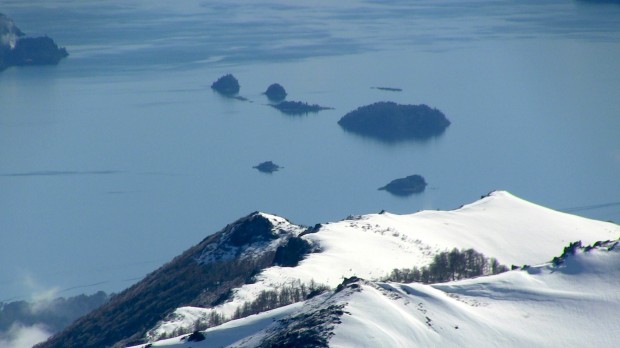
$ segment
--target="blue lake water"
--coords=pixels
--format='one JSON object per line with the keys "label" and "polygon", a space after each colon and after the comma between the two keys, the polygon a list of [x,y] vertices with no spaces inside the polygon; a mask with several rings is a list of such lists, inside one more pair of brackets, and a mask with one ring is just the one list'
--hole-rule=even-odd
{"label": "blue lake water", "polygon": [[[57,67],[10,68],[0,75],[0,300],[21,299],[51,288],[63,295],[101,290],[119,291],[224,225],[255,210],[278,214],[300,224],[313,224],[383,210],[405,214],[424,209],[453,209],[495,189],[506,189],[521,197],[554,208],[597,219],[620,221],[620,5],[566,1],[359,1],[150,1],[4,0],[0,11],[12,17],[23,32],[49,35],[72,54]],[[429,141],[388,144],[346,133],[336,123],[342,115],[360,106],[383,100],[412,104],[426,103],[443,111],[453,123],[442,136]],[[287,116],[268,106],[262,92],[274,81],[285,86],[289,99],[321,104],[335,109],[297,117]],[[376,190],[392,179],[420,173],[430,183],[425,193],[404,198]],[[228,72],[238,77],[245,101],[223,98],[210,90],[211,83]],[[271,175],[260,173],[251,167],[269,159],[285,168]],[[370,88],[375,86],[402,87],[402,93]]]}

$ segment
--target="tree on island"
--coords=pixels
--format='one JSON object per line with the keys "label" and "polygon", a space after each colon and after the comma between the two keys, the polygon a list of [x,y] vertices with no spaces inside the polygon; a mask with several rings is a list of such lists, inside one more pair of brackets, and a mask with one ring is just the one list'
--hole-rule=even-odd
{"label": "tree on island", "polygon": [[266,91],[265,94],[268,98],[268,99],[272,101],[277,102],[281,101],[285,99],[287,95],[287,93],[283,86],[277,83],[274,83],[269,86]]}
{"label": "tree on island", "polygon": [[231,74],[228,74],[221,77],[211,85],[211,88],[221,94],[227,96],[233,96],[239,93],[240,87],[238,80]]}
{"label": "tree on island", "polygon": [[420,140],[426,139],[442,134],[450,124],[450,122],[441,111],[423,104],[417,105],[402,105],[391,102],[379,102],[372,104],[360,107],[355,110],[348,113],[341,118],[338,123],[343,129],[357,134],[391,142],[417,139]]}
{"label": "tree on island", "polygon": [[415,193],[420,193],[424,191],[427,184],[424,178],[420,175],[414,174],[416,175],[411,175],[404,178],[395,179],[386,185],[377,190],[385,190],[395,195],[402,196],[408,196]]}

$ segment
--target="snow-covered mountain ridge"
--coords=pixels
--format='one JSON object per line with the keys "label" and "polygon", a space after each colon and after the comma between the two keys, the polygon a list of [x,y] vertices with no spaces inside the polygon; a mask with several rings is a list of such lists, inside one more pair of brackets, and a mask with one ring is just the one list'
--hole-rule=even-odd
{"label": "snow-covered mountain ridge", "polygon": [[[199,337],[205,340],[188,342],[187,335],[152,343],[151,347],[265,347],[284,346],[292,342],[297,347],[408,347],[412,346],[433,347],[521,347],[525,346],[544,347],[568,346],[573,347],[597,346],[614,347],[620,338],[620,330],[617,325],[617,314],[620,308],[620,248],[615,240],[590,248],[577,248],[574,254],[567,254],[561,264],[548,263],[492,276],[433,285],[374,282],[353,278],[345,280],[338,289],[304,302],[226,323],[202,332]],[[303,325],[310,320],[312,325]]]}
{"label": "snow-covered mountain ridge", "polygon": [[[148,333],[148,338],[152,341],[182,330],[190,330],[198,321],[216,313],[226,318],[232,318],[237,309],[256,299],[261,292],[274,291],[283,286],[297,282],[308,283],[312,281],[334,287],[341,283],[343,278],[355,276],[372,280],[380,279],[396,268],[422,267],[429,264],[436,253],[454,248],[472,248],[507,265],[539,264],[548,261],[570,242],[580,240],[586,245],[602,240],[617,239],[620,235],[620,227],[614,224],[591,220],[554,211],[523,200],[503,191],[496,191],[477,201],[453,211],[424,211],[413,214],[399,215],[387,213],[364,215],[318,226],[311,230],[297,235],[320,251],[310,253],[295,267],[268,267],[255,277],[255,282],[236,288],[226,302],[209,308],[181,307]],[[300,231],[289,226],[289,230]]]}
{"label": "snow-covered mountain ridge", "polygon": [[[493,320],[478,322],[482,314],[465,312],[457,311],[487,299],[484,279],[497,279],[488,289],[499,289],[492,299],[519,287],[518,276],[504,276],[521,272],[532,276],[530,284],[544,284],[536,280],[533,270],[508,272],[497,277],[479,277],[468,290],[452,292],[440,287],[452,284],[467,284],[467,281],[434,285],[386,283],[381,281],[394,269],[429,266],[437,254],[454,249],[474,249],[507,265],[537,265],[550,261],[572,242],[581,241],[583,245],[591,245],[599,241],[616,240],[620,235],[620,226],[557,212],[520,199],[507,192],[498,191],[453,211],[426,211],[404,215],[385,213],[353,216],[341,221],[316,225],[311,228],[296,225],[279,216],[256,212],[238,220],[206,238],[112,299],[38,347],[123,347],[142,344],[208,327],[209,346],[279,346],[294,343],[298,346],[356,346],[347,319],[354,318],[389,333],[390,337],[409,337],[412,328],[407,329],[389,318],[413,315],[407,313],[409,306],[394,305],[399,298],[416,297],[403,289],[414,289],[425,299],[438,298],[424,305],[426,311],[435,303],[448,305],[436,309],[468,320],[473,328],[504,335]],[[434,341],[433,334],[425,331],[423,336],[431,346],[450,342],[451,336]],[[445,331],[449,322],[439,321],[443,314],[428,317]],[[377,294],[359,303],[358,315],[354,314],[356,299],[368,294]],[[614,296],[601,299],[594,295],[591,301],[618,302]],[[373,312],[385,312],[385,316],[373,324]],[[195,344],[202,334],[198,333],[183,340]],[[181,343],[178,338],[160,341],[156,345]],[[321,288],[336,289],[340,285],[340,292],[319,292]],[[428,326],[426,316],[420,317],[417,308],[415,316]],[[378,342],[394,346],[400,344],[382,339]],[[609,283],[593,287],[611,288]],[[561,294],[556,288],[550,294]],[[373,301],[384,306],[376,307]]]}

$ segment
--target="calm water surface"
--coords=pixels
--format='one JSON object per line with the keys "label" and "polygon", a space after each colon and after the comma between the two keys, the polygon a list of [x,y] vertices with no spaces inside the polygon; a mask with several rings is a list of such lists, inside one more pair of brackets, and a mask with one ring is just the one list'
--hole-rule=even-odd
{"label": "calm water surface", "polygon": [[[58,66],[10,69],[0,73],[0,300],[22,299],[52,288],[60,294],[120,290],[229,222],[257,210],[280,214],[294,222],[309,225],[382,210],[405,214],[423,209],[453,209],[495,189],[503,189],[540,204],[597,219],[620,221],[620,44],[620,5],[588,5],[577,1],[399,1],[286,2],[282,1],[158,1],[54,1],[4,1],[0,11],[12,17],[24,32],[50,35],[72,54]],[[431,141],[387,144],[343,132],[336,123],[343,114],[360,106],[384,99],[404,103],[425,103],[441,109],[453,123],[444,135]],[[268,106],[262,93],[273,81],[283,84],[291,99],[329,106],[335,109],[298,117],[287,116]],[[401,199],[376,189],[394,178],[420,173],[430,182],[425,193]],[[245,101],[223,98],[209,90],[210,83],[227,72],[238,77]],[[271,175],[258,173],[252,166],[270,159],[286,168]],[[380,91],[372,86],[402,87],[402,92]]]}

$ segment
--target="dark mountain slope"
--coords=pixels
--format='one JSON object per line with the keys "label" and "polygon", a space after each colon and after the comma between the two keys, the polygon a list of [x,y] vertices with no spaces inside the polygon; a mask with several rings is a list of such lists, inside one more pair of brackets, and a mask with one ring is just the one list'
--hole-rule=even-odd
{"label": "dark mountain slope", "polygon": [[108,303],[80,319],[63,331],[36,347],[41,348],[61,347],[65,348],[78,347],[82,348],[95,347],[123,346],[129,343],[139,343],[145,332],[177,307],[184,306],[193,306],[210,307],[222,296],[230,290],[243,284],[262,269],[270,266],[274,263],[277,247],[286,243],[297,231],[274,223],[268,216],[260,213],[254,213],[227,226],[219,232],[210,236],[157,270],[149,274],[141,281],[112,298]]}

